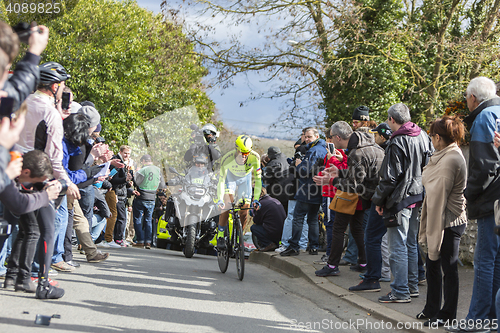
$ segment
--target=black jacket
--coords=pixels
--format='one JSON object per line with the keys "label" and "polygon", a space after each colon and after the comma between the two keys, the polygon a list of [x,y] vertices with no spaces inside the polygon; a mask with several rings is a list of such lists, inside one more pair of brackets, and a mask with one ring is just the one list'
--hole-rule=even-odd
{"label": "black jacket", "polygon": [[422,174],[423,168],[427,163],[434,149],[429,136],[414,123],[408,122],[395,132],[394,132],[386,149],[386,152],[380,172],[380,182],[372,198],[372,202],[385,208],[384,215],[390,214],[394,214],[407,207],[423,200],[424,190],[422,183]]}
{"label": "black jacket", "polygon": [[278,244],[281,239],[284,222],[286,215],[284,208],[278,200],[273,198],[268,195],[265,195],[258,201],[262,204],[259,210],[255,212],[253,219],[254,224],[258,225],[262,225],[268,234],[269,238],[275,243]]}
{"label": "black jacket", "polygon": [[263,183],[266,187],[267,192],[270,196],[279,200],[284,197],[284,200],[288,200],[288,197],[284,189],[286,185],[292,183],[295,177],[289,173],[289,165],[286,156],[282,153],[278,153],[278,154],[270,156],[270,160],[266,166],[263,173],[262,178]]}
{"label": "black jacket", "polygon": [[338,189],[345,192],[357,193],[362,198],[366,200],[370,200],[379,182],[379,173],[384,157],[384,150],[375,143],[374,137],[370,134],[356,131],[351,136],[348,143],[346,154],[348,158],[347,161],[348,168],[343,170],[339,170],[339,177],[334,178],[330,184],[334,186]]}
{"label": "black jacket", "polygon": [[6,81],[2,90],[8,93],[8,96],[14,98],[14,104],[13,111],[18,110],[22,103],[32,92],[36,90],[40,77],[38,65],[40,61],[40,57],[29,52],[27,52],[23,59],[17,63],[16,67],[12,76]]}
{"label": "black jacket", "polygon": [[[128,184],[126,180],[127,175],[127,171],[126,167],[122,168],[117,168],[117,173],[109,180],[115,193],[119,200],[126,200],[127,198],[127,186]],[[125,163],[119,154],[116,155],[111,158],[114,159],[119,159],[121,163]],[[111,166],[110,168],[111,170],[115,168],[116,167]]]}
{"label": "black jacket", "polygon": [[208,156],[209,162],[208,169],[214,171],[214,165],[217,160],[221,158],[222,155],[220,149],[216,143],[211,143],[207,145],[192,144],[186,152],[183,159],[187,162],[189,167],[193,165],[193,157],[197,155],[202,153]]}

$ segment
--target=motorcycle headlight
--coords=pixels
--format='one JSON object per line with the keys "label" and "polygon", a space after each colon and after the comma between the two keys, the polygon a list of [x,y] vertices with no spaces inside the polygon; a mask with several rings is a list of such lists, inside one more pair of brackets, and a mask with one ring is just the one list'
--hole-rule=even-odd
{"label": "motorcycle headlight", "polygon": [[188,194],[192,196],[195,196],[200,197],[206,194],[206,189],[205,188],[197,187],[189,187],[188,190]]}

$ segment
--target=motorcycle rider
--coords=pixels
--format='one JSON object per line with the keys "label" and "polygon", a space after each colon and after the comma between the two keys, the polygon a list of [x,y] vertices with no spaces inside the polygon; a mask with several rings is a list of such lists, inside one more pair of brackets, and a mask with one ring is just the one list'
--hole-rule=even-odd
{"label": "motorcycle rider", "polygon": [[[223,157],[221,163],[219,183],[217,188],[218,204],[221,209],[228,208],[235,199],[238,202],[243,202],[242,208],[249,208],[252,197],[252,174],[255,182],[255,186],[253,198],[254,209],[258,209],[260,205],[258,200],[260,197],[262,186],[261,175],[260,158],[259,154],[252,150],[253,143],[250,137],[246,135],[239,135],[235,141],[236,149],[229,152]],[[225,248],[224,234],[227,228],[229,213],[228,209],[220,214],[217,241],[217,246],[220,250]],[[248,210],[243,209],[239,213],[243,230],[245,226]],[[233,197],[236,193],[236,198]]]}
{"label": "motorcycle rider", "polygon": [[205,143],[203,139],[199,140],[196,131],[193,136],[194,142],[186,152],[184,156],[184,160],[190,164],[194,162],[192,159],[201,154],[205,154],[208,158],[209,161],[208,166],[209,169],[214,171],[214,162],[219,159],[222,155],[220,149],[216,143],[217,138],[219,137],[219,133],[216,128],[213,124],[208,123],[202,127],[201,131],[202,131]]}

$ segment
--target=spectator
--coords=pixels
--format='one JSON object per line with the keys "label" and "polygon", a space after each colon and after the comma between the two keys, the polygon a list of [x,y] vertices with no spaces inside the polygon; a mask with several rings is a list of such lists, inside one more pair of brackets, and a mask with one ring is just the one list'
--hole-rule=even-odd
{"label": "spectator", "polygon": [[[295,153],[293,159],[286,159],[289,163],[288,176],[283,181],[284,185],[283,190],[288,198],[288,204],[287,217],[284,223],[282,235],[281,244],[274,252],[281,253],[289,247],[289,240],[292,235],[292,228],[293,216],[296,203],[295,196],[298,187],[299,179],[297,175],[295,161],[297,158],[301,159],[307,153],[307,145],[305,141],[305,132],[312,128],[311,127],[307,127],[302,130],[301,138],[294,144]],[[309,227],[307,223],[303,223],[302,233],[300,238],[299,245],[300,250],[306,251],[308,243],[308,233]],[[306,222],[307,214],[304,218],[304,222]]]}
{"label": "spectator", "polygon": [[[49,35],[49,29],[42,25],[35,27],[31,27],[31,31],[36,31],[39,33],[31,33],[28,42],[28,49],[24,57],[17,63],[13,74],[5,84],[1,85],[8,96],[14,98],[14,110],[18,110],[27,97],[37,88],[37,83],[40,78],[40,72],[38,68],[41,54],[47,46]],[[14,33],[11,27],[4,22],[0,22],[0,48],[5,51],[9,59],[8,65],[1,68],[10,68],[12,63],[18,54],[19,48],[19,40],[17,34]]]}
{"label": "spectator", "polygon": [[[45,153],[38,151],[32,151],[24,154],[22,170],[19,176],[17,185],[13,181],[0,195],[0,199],[7,209],[5,217],[12,222],[19,214],[19,232],[13,246],[4,283],[4,288],[13,288],[17,291],[22,291],[30,293],[36,293],[36,298],[59,298],[64,295],[64,291],[49,284],[48,275],[54,243],[54,227],[55,209],[49,202],[58,197],[62,187],[58,181],[51,182],[44,190],[36,189],[34,184],[45,182],[52,177],[52,166],[49,158]],[[31,267],[39,237],[40,239],[38,252],[39,256],[40,269],[38,277],[38,287],[35,286],[31,279]],[[18,186],[23,189],[26,193],[20,193]]]}
{"label": "spectator", "polygon": [[270,146],[267,155],[269,160],[263,173],[263,183],[266,187],[268,195],[280,201],[285,210],[288,211],[288,196],[285,190],[285,186],[289,183],[289,165],[285,156],[278,147]]}
{"label": "spectator", "polygon": [[325,141],[319,138],[318,129],[312,128],[305,132],[305,140],[308,149],[303,159],[296,159],[295,162],[297,172],[299,179],[299,186],[295,198],[297,201],[293,215],[292,230],[292,237],[289,241],[289,247],[279,255],[283,256],[294,256],[299,255],[299,243],[306,214],[307,216],[307,223],[309,227],[309,254],[314,255],[318,255],[319,237],[318,212],[322,201],[321,188],[314,183],[313,177],[318,171],[316,167],[318,160],[322,161],[326,154],[326,146]]}
{"label": "spectator", "polygon": [[135,246],[143,246],[147,249],[151,249],[152,235],[152,217],[155,204],[157,190],[160,186],[164,188],[164,182],[161,173],[161,169],[154,165],[151,157],[148,153],[141,157],[140,162],[142,163],[143,167],[135,173],[134,181],[137,188],[134,192],[135,197],[133,205],[133,212],[134,224],[137,241]]}
{"label": "spectator", "polygon": [[352,126],[354,130],[357,130],[363,127],[375,128],[377,126],[376,122],[372,121],[370,121],[369,112],[369,108],[366,106],[358,106],[354,111],[352,117]]}
{"label": "spectator", "polygon": [[[326,230],[326,253],[321,257],[321,262],[326,264],[331,251],[333,232],[333,227],[335,216],[335,212],[329,208],[332,198],[335,196],[336,188],[330,185],[324,185],[322,188],[322,192],[323,200],[322,207],[324,215],[324,223]],[[328,149],[324,163],[326,169],[334,165],[341,170],[347,168],[347,157],[343,150],[335,149],[333,155]],[[335,147],[333,143],[330,128],[326,132],[326,136],[327,148],[331,146]],[[323,174],[321,171],[319,175]]]}
{"label": "spectator", "polygon": [[253,220],[254,224],[250,228],[253,236],[257,239],[258,244],[255,244],[259,251],[266,252],[275,250],[278,246],[279,241],[281,237],[284,222],[286,215],[284,208],[278,200],[268,195],[266,189],[262,189],[261,196],[259,201],[261,205],[260,209],[254,212]]}
{"label": "spectator", "polygon": [[[477,220],[477,237],[474,261],[474,279],[472,295],[468,313],[466,317],[466,323],[474,323],[474,325],[466,325],[464,329],[471,331],[479,330],[485,327],[487,321],[496,320],[495,303],[495,298],[500,285],[500,272],[498,268],[498,263],[500,259],[500,245],[499,238],[492,232],[495,224],[494,217],[494,202],[500,198],[500,178],[498,172],[500,165],[500,152],[494,145],[494,132],[496,128],[496,120],[500,118],[500,99],[496,94],[496,87],[493,81],[485,77],[478,77],[471,80],[466,91],[466,100],[470,113],[464,120],[471,135],[467,184],[464,194],[467,201],[467,208],[468,218]],[[450,331],[460,331],[461,327],[456,327]]]}
{"label": "spectator", "polygon": [[366,258],[364,246],[364,231],[362,226],[366,210],[370,205],[370,200],[378,183],[378,174],[383,156],[383,150],[374,142],[374,138],[371,134],[360,132],[354,132],[346,122],[341,121],[333,124],[329,131],[336,148],[343,149],[348,149],[346,170],[339,170],[335,165],[324,170],[324,174],[314,178],[317,184],[329,184],[345,192],[358,193],[358,204],[361,200],[361,206],[356,209],[354,215],[336,212],[333,227],[333,234],[332,247],[328,262],[321,270],[316,271],[316,276],[332,276],[340,274],[339,264],[343,249],[344,234],[348,224],[358,248],[358,265],[351,267],[358,271],[363,270],[366,265]]}
{"label": "spectator", "polygon": [[107,219],[105,234],[105,245],[110,245],[111,248],[126,247],[127,245],[123,240],[124,231],[127,223],[126,214],[127,187],[131,187],[128,183],[133,178],[133,172],[130,172],[127,166],[130,160],[131,148],[125,145],[122,145],[118,154],[112,157],[117,160],[124,166],[120,168],[112,167],[112,169],[116,169],[117,173],[109,180],[113,187],[114,188],[106,193],[106,201],[111,212],[111,217]]}
{"label": "spectator", "polygon": [[381,180],[372,198],[372,202],[377,206],[376,210],[387,221],[391,220],[395,223],[387,229],[389,244],[391,270],[395,280],[391,283],[392,290],[387,295],[379,297],[379,302],[386,303],[406,303],[411,301],[411,297],[418,297],[418,267],[417,236],[419,224],[419,211],[417,206],[421,205],[423,198],[423,186],[421,180],[422,171],[433,149],[432,144],[427,134],[411,121],[409,108],[402,102],[389,107],[387,123],[393,132],[388,145],[381,170]]}
{"label": "spectator", "polygon": [[[433,145],[436,151],[430,159],[422,174],[422,182],[427,192],[423,202],[421,217],[421,226],[419,234],[419,242],[427,245],[428,252],[426,257],[427,279],[427,297],[424,309],[417,315],[417,319],[429,319],[423,326],[442,326],[453,321],[456,317],[459,291],[458,270],[457,266],[460,240],[467,223],[467,217],[465,211],[465,199],[463,193],[466,183],[467,168],[464,156],[458,144],[463,140],[465,131],[464,125],[459,118],[446,116],[431,123],[430,128],[430,134]],[[444,294],[444,304],[441,309],[441,299]]]}

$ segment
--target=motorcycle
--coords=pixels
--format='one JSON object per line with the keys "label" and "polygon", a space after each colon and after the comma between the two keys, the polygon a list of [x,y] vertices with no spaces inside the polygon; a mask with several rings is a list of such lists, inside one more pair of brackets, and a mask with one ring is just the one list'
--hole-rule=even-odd
{"label": "motorcycle", "polygon": [[217,209],[213,199],[216,197],[216,186],[212,173],[205,167],[191,166],[184,177],[172,167],[169,168],[170,172],[178,175],[167,183],[168,186],[176,186],[180,185],[179,191],[171,196],[168,200],[164,218],[166,225],[166,230],[171,236],[170,243],[184,247],[184,254],[186,258],[191,258],[196,249],[210,249],[214,247],[210,242],[214,237],[216,233],[217,222],[215,219],[217,215]]}

